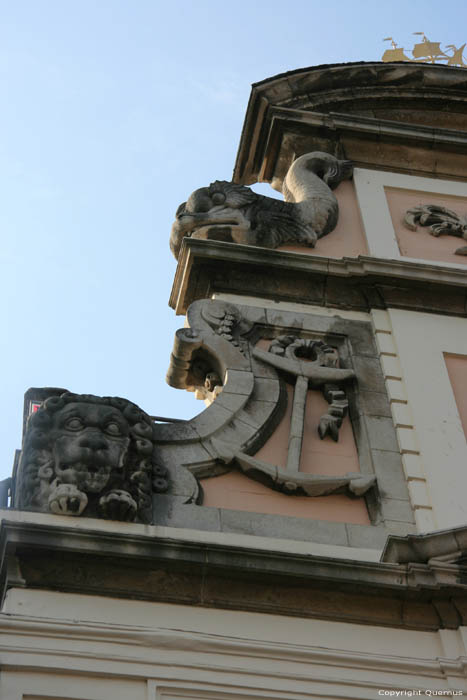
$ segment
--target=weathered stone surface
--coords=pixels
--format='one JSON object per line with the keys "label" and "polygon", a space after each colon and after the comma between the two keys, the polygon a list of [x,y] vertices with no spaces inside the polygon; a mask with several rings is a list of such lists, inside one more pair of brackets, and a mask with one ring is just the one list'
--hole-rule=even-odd
{"label": "weathered stone surface", "polygon": [[221,530],[220,513],[218,508],[201,507],[191,504],[181,504],[176,502],[169,496],[162,495],[154,495],[154,506],[157,513],[157,524],[163,526],[216,532]]}
{"label": "weathered stone surface", "polygon": [[159,444],[168,441],[172,442],[176,440],[178,444],[190,443],[198,439],[198,434],[192,424],[188,422],[172,423],[160,423],[156,424],[154,429],[156,438]]}
{"label": "weathered stone surface", "polygon": [[382,498],[381,500],[385,515],[385,519],[390,520],[407,523],[413,523],[414,519],[412,509],[409,501],[400,499],[392,499]]}
{"label": "weathered stone surface", "polygon": [[365,422],[368,433],[369,444],[372,449],[379,450],[385,450],[395,452],[399,452],[398,444],[393,425],[392,419],[378,416],[365,416]]}
{"label": "weathered stone surface", "polygon": [[233,415],[230,411],[215,403],[209,406],[206,410],[190,422],[195,429],[200,439],[201,438],[205,438],[212,435],[218,431],[232,420]]}
{"label": "weathered stone surface", "polygon": [[356,417],[365,414],[390,418],[391,416],[391,410],[389,401],[386,392],[366,391],[361,389],[358,393],[354,402],[351,401],[349,405],[349,410],[351,417]]}
{"label": "weathered stone surface", "polygon": [[[243,247],[220,242],[185,239],[179,264],[181,273],[176,276],[170,303],[180,313],[184,313],[193,300],[208,297],[213,293],[222,292],[271,298],[277,301],[292,301],[303,304],[324,305],[326,284],[328,305],[337,309],[348,308],[368,312],[372,309],[398,308],[467,317],[467,279],[463,270],[404,260],[391,260],[362,256],[357,259],[332,259],[289,252],[252,248],[247,256]],[[250,260],[253,250],[255,259]],[[190,283],[186,285],[188,273]],[[355,296],[356,284],[359,291]]]}
{"label": "weathered stone surface", "polygon": [[349,546],[376,549],[381,549],[385,544],[387,537],[387,533],[385,528],[380,526],[369,527],[355,524],[347,523],[346,528]]}
{"label": "weathered stone surface", "polygon": [[418,531],[414,522],[410,523],[396,520],[392,520],[388,518],[384,521],[384,525],[387,533],[387,535],[404,536],[410,534],[414,534]]}
{"label": "weathered stone surface", "polygon": [[215,400],[215,404],[218,409],[221,407],[229,411],[234,415],[238,414],[243,408],[248,401],[248,396],[243,393],[230,393],[222,391],[222,392]]}
{"label": "weathered stone surface", "polygon": [[393,498],[405,500],[409,500],[409,496],[404,476],[401,457],[398,452],[391,452],[376,450],[372,450],[372,457],[375,473],[377,477],[379,491],[382,498],[386,498],[390,495]]}
{"label": "weathered stone surface", "polygon": [[[293,157],[313,148],[344,153],[360,167],[381,168],[405,172],[409,166],[412,173],[431,176],[463,177],[462,162],[467,151],[466,89],[463,68],[419,63],[400,65],[374,62],[363,66],[359,63],[301,69],[262,81],[253,86],[234,172],[234,181],[249,184],[257,181],[260,174],[263,180],[274,181],[276,188],[280,185]],[[256,136],[259,132],[262,138],[259,145]]]}
{"label": "weathered stone surface", "polygon": [[273,515],[221,509],[220,511],[222,531],[233,532],[283,539],[289,539],[306,540],[318,543],[344,545],[348,544],[346,528],[345,523],[339,523],[323,521],[303,520],[284,516],[278,517]]}
{"label": "weathered stone surface", "polygon": [[[219,540],[214,544],[204,541],[200,533],[191,541],[161,535],[154,537],[151,533],[134,535],[124,531],[116,533],[26,522],[15,523],[2,520],[1,545],[14,558],[14,566],[8,566],[5,557],[2,562],[3,593],[16,584],[15,571],[21,570],[23,587],[142,600],[151,600],[288,615],[370,624],[381,624],[402,628],[436,630],[445,627],[456,628],[467,623],[466,584],[462,565],[441,566],[428,560],[415,566],[409,563],[351,561],[324,555],[316,556],[240,546]],[[350,525],[349,534],[358,528]]]}
{"label": "weathered stone surface", "polygon": [[336,227],[338,216],[338,202],[332,191],[340,182],[353,174],[350,161],[339,160],[332,155],[322,152],[313,152],[299,157],[291,166],[283,184],[284,201],[257,194],[248,188],[231,182],[217,181],[192,193],[187,201],[179,206],[170,237],[170,248],[177,259],[183,238],[190,237],[229,241],[245,245],[272,248],[291,242],[301,245],[314,247],[319,238],[331,232]]}
{"label": "weathered stone surface", "polygon": [[378,358],[366,357],[355,355],[352,359],[352,363],[356,373],[360,392],[361,391],[368,391],[385,393],[385,388],[384,379],[381,370],[381,366]]}
{"label": "weathered stone surface", "polygon": [[465,563],[465,545],[467,538],[467,526],[443,530],[427,534],[407,534],[403,537],[395,536],[389,537],[380,561],[396,563],[407,563],[411,562],[426,563],[434,559],[439,559],[440,563],[447,562],[460,562]]}
{"label": "weathered stone surface", "polygon": [[154,424],[150,417],[134,404],[124,399],[73,394],[66,392],[58,396],[51,396],[31,415],[27,425],[19,468],[15,481],[15,508],[48,512],[62,515],[96,517],[127,521],[138,519],[147,523],[152,521],[152,491],[162,492],[168,489],[168,473],[166,467],[157,462]]}
{"label": "weathered stone surface", "polygon": [[247,396],[250,395],[253,389],[254,381],[254,373],[247,371],[243,371],[231,369],[227,369],[225,376],[225,386],[224,391],[227,393],[243,394]]}
{"label": "weathered stone surface", "polygon": [[277,378],[271,379],[260,377],[256,377],[255,380],[254,389],[252,393],[252,400],[257,401],[264,401],[277,403],[279,400],[281,391],[280,387],[280,383]]}

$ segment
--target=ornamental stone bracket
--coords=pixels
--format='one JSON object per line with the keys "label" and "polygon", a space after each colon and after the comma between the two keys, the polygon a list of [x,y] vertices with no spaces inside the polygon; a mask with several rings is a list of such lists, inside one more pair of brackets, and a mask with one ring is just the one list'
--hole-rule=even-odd
{"label": "ornamental stone bracket", "polygon": [[[182,436],[189,425],[197,431],[202,445],[213,456],[213,461],[202,460],[200,466],[192,461],[188,468],[199,477],[215,476],[236,467],[250,477],[286,494],[320,496],[347,491],[355,495],[362,495],[375,484],[375,477],[359,474],[348,474],[338,477],[304,474],[299,471],[307,393],[309,388],[321,388],[329,404],[329,410],[321,418],[317,430],[322,440],[329,436],[337,442],[339,428],[347,412],[348,402],[341,385],[355,378],[354,370],[339,368],[339,351],[322,341],[303,338],[294,335],[280,336],[272,340],[268,353],[254,346],[261,333],[258,328],[255,333],[251,311],[249,317],[236,306],[224,302],[207,300],[193,303],[188,312],[190,328],[178,331],[167,379],[171,385],[197,392],[213,401],[207,411],[178,429]],[[295,384],[286,469],[262,462],[252,456],[266,441],[284,413],[285,403],[284,375]],[[254,397],[260,385],[263,393],[258,401]],[[173,427],[165,429],[176,439]],[[245,337],[250,332],[250,343]],[[212,419],[205,417],[210,411]],[[216,392],[211,391],[214,382]]]}
{"label": "ornamental stone bracket", "polygon": [[[343,319],[337,316],[290,312],[208,299],[192,303],[187,316],[189,327],[177,331],[167,377],[170,386],[195,392],[210,405],[192,420],[159,423],[126,399],[73,394],[59,390],[43,390],[42,405],[29,419],[13,483],[13,508],[65,515],[138,522],[206,530],[263,534],[277,532],[281,538],[308,540],[318,537],[317,541],[354,546],[382,546],[388,533],[406,534],[414,529],[413,519],[379,359],[370,322]],[[298,495],[314,498],[340,493],[352,499],[364,498],[372,522],[370,526],[318,521],[286,516],[203,507],[201,480],[222,475],[235,470],[292,500]],[[341,422],[349,415],[358,455],[360,472],[320,473],[319,459],[308,472],[300,471],[306,397],[310,391],[321,392],[328,406],[312,427],[332,452],[339,439]],[[287,464],[269,463],[257,455],[284,417],[289,401],[291,410]]]}
{"label": "ornamental stone bracket", "polygon": [[[370,323],[307,313],[293,313],[214,300],[198,300],[188,308],[188,327],[177,332],[167,379],[171,386],[197,392],[210,403],[206,410],[186,423],[156,426],[157,443],[165,465],[171,461],[182,465],[199,479],[207,479],[235,470],[291,498],[297,495],[313,497],[342,493],[354,498],[365,498],[373,523],[372,527],[359,526],[359,542],[382,543],[388,532],[411,532],[414,525],[383,378]],[[329,406],[314,428],[322,439],[333,442],[339,440],[339,428],[347,412],[351,417],[361,471],[332,476],[319,473],[318,463],[311,474],[299,471],[306,395],[309,389],[321,390]],[[201,529],[222,529],[263,534],[262,521],[280,522],[281,536],[288,538],[291,518],[235,511],[229,526],[221,524],[224,516],[214,508],[202,508],[202,494],[196,506],[175,507],[166,495],[155,497],[163,511],[163,524],[188,527],[196,521]],[[292,385],[293,393],[287,465],[282,467],[254,456],[273,433],[284,415],[287,403],[286,384]],[[295,523],[293,537],[306,540],[313,536],[313,522],[303,521],[303,535]],[[330,542],[335,542],[340,523],[326,523]]]}
{"label": "ornamental stone bracket", "polygon": [[315,248],[318,239],[332,232],[337,225],[339,210],[337,199],[332,191],[344,180],[352,176],[353,169],[350,161],[339,159],[325,152],[314,151],[297,158],[291,165],[283,182],[282,191],[285,201],[257,194],[248,187],[233,182],[217,181],[195,191],[178,207],[170,238],[170,246],[174,256],[178,259],[184,237],[225,241],[233,243],[266,248],[272,248],[291,243]]}

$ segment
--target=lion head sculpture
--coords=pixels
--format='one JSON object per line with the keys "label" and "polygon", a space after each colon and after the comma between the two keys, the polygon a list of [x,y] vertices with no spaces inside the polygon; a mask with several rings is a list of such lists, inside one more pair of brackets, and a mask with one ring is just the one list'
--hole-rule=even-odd
{"label": "lion head sculpture", "polygon": [[166,469],[155,462],[154,425],[150,417],[136,405],[122,398],[75,394],[66,392],[60,396],[48,398],[28,422],[16,482],[15,507],[65,515],[81,515],[126,521],[152,522],[152,490],[165,491],[168,486]]}

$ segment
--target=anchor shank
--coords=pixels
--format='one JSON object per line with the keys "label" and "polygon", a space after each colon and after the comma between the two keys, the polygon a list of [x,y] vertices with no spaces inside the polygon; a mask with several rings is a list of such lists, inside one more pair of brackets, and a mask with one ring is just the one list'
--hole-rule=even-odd
{"label": "anchor shank", "polygon": [[296,380],[293,403],[288,448],[287,471],[295,472],[299,471],[302,442],[303,438],[305,411],[308,386],[308,379],[302,375],[298,375]]}

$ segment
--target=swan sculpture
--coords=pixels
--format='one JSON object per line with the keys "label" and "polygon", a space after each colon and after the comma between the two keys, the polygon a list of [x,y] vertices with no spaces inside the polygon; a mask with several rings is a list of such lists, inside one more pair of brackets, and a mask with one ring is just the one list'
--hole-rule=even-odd
{"label": "swan sculpture", "polygon": [[340,160],[327,153],[315,151],[301,156],[293,162],[284,180],[282,191],[285,201],[257,194],[248,187],[227,181],[216,181],[208,186],[195,190],[186,201],[179,206],[170,236],[170,246],[174,256],[178,258],[183,238],[188,237],[222,240],[240,244],[271,248],[290,243],[315,247],[317,240],[334,229],[338,220],[338,202],[332,191],[342,181],[352,177],[352,163],[347,160]]}

